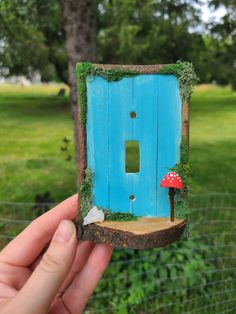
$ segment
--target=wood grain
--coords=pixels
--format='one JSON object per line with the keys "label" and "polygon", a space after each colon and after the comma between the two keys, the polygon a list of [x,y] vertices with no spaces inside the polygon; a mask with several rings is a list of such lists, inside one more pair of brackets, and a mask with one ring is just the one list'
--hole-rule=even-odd
{"label": "wood grain", "polygon": [[175,219],[175,222],[170,222],[169,218],[140,218],[136,221],[116,222],[114,221],[92,224],[85,226],[84,227],[81,220],[77,221],[78,234],[78,238],[82,240],[89,240],[98,243],[107,243],[115,247],[131,248],[136,249],[146,249],[165,246],[174,242],[180,238],[186,225],[186,220],[181,220]]}

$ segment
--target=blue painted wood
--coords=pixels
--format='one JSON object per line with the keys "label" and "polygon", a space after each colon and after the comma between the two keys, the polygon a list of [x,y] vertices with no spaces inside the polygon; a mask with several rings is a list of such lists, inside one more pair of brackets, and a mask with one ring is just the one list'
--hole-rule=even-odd
{"label": "blue painted wood", "polygon": [[[179,148],[181,140],[181,101],[179,94],[178,82],[175,76],[168,75],[164,76],[160,75],[158,79],[158,131],[157,129],[158,137],[158,144],[157,167],[157,181],[159,186],[161,180],[168,171],[166,167],[172,168],[175,164],[179,162]],[[157,210],[158,216],[165,217],[169,217],[170,213],[170,208],[168,196],[168,189],[158,187],[157,192]]]}
{"label": "blue painted wood", "polygon": [[94,182],[93,191],[94,203],[107,209],[109,205],[108,201],[109,197],[108,170],[108,131],[107,133],[108,125],[108,91],[109,83],[105,80],[99,77],[95,78],[87,78],[87,122],[86,126],[87,140],[87,161],[88,165],[92,170],[94,174]]}
{"label": "blue painted wood", "polygon": [[[142,216],[169,216],[169,205],[167,189],[160,188],[160,182],[162,178],[168,171],[166,167],[173,167],[179,160],[179,147],[181,139],[181,102],[179,94],[178,82],[174,76],[150,75],[141,75],[131,78],[125,78],[117,82],[108,82],[100,77],[96,77],[87,81],[88,103],[87,128],[87,149],[88,165],[95,174],[95,178],[93,191],[95,205],[106,207],[114,211],[130,212]],[[125,173],[125,142],[133,140],[140,141],[140,173]],[[135,111],[137,115],[133,120],[130,116],[130,111]],[[135,200],[130,200],[130,195],[135,195]]]}
{"label": "blue painted wood", "polygon": [[157,75],[141,75],[133,78],[134,86],[134,102],[137,114],[137,119],[132,119],[134,128],[133,129],[133,138],[140,141],[140,172],[133,175],[133,192],[136,197],[135,201],[133,203],[134,208],[133,213],[142,216],[157,216],[156,196],[157,190],[156,174],[157,142],[157,110],[158,106],[157,101],[157,89],[158,85],[157,81],[158,79]]}
{"label": "blue painted wood", "polygon": [[109,188],[110,192],[109,203],[109,208],[114,211],[132,212],[132,203],[129,198],[132,193],[132,174],[126,173],[125,170],[125,141],[132,140],[132,122],[129,117],[129,113],[133,108],[132,104],[133,100],[133,80],[126,78],[118,82],[109,83],[109,131],[108,129],[109,137]]}

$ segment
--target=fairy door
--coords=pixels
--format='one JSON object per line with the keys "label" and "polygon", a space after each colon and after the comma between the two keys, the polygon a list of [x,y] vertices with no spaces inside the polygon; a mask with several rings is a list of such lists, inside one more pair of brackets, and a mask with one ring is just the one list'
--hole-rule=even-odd
{"label": "fairy door", "polygon": [[160,181],[169,169],[179,162],[179,149],[181,138],[181,103],[177,79],[171,75],[143,74],[129,78],[124,78],[117,82],[110,82],[100,77],[87,77],[87,123],[86,127],[87,137],[87,164],[94,174],[93,196],[95,205],[121,212],[129,212],[139,216],[148,216],[169,217],[168,191],[160,187]]}

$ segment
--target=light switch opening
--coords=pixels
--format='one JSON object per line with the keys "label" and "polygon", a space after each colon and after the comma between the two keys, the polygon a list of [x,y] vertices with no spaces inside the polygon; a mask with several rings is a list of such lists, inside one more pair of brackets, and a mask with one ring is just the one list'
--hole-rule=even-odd
{"label": "light switch opening", "polygon": [[139,141],[125,141],[125,172],[128,173],[136,173],[140,171],[140,152]]}

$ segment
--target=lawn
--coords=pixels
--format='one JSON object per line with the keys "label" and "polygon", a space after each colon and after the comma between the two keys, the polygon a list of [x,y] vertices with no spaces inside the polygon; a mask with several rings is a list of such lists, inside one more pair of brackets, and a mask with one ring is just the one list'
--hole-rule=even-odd
{"label": "lawn", "polygon": [[[0,152],[0,201],[13,201],[34,202],[36,194],[42,194],[49,191],[54,201],[59,201],[76,192],[75,165],[73,161],[66,161],[67,154],[61,152],[60,147],[64,145],[62,141],[65,136],[71,140],[69,149],[73,154],[73,127],[68,104],[68,90],[65,96],[57,96],[57,92],[63,85],[46,85],[30,87],[18,87],[7,85],[0,85],[0,137],[1,141]],[[192,193],[225,192],[235,192],[236,166],[236,139],[236,93],[227,88],[208,85],[203,85],[196,88],[191,104],[191,140],[190,160],[192,164]]]}
{"label": "lawn", "polygon": [[66,197],[76,192],[75,163],[66,161],[67,154],[61,152],[60,147],[64,145],[62,141],[64,137],[71,139],[71,143],[69,149],[73,152],[73,127],[68,102],[68,95],[64,96],[57,96],[57,91],[63,86],[57,85],[53,85],[30,87],[14,87],[5,85],[0,87],[0,137],[1,141],[0,152],[0,201],[34,202],[36,194],[43,194],[48,191],[51,195],[54,201],[61,201]]}
{"label": "lawn", "polygon": [[236,92],[232,92],[229,88],[222,88],[215,86],[203,85],[196,88],[191,104],[191,140],[190,160],[192,164],[192,177],[193,181],[192,190],[193,193],[223,192],[236,192],[236,115]]}

